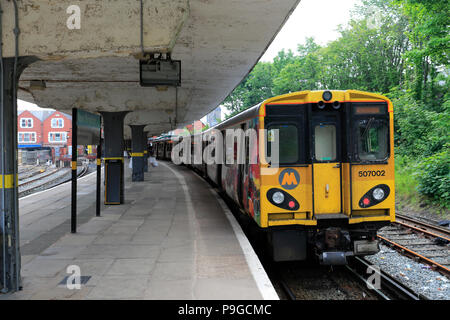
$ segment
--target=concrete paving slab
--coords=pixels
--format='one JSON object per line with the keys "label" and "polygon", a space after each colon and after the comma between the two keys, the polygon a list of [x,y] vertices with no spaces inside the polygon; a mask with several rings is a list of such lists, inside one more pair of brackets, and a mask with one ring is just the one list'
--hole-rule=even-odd
{"label": "concrete paving slab", "polygon": [[112,265],[109,269],[106,274],[107,276],[120,275],[149,275],[155,264],[156,259],[141,258],[135,259],[116,259]]}
{"label": "concrete paving slab", "polygon": [[85,246],[94,242],[94,241],[97,237],[97,235],[88,235],[82,234],[76,233],[78,234],[68,234],[64,236],[59,240],[57,244],[53,244],[52,246],[56,245],[65,247],[66,246]]}
{"label": "concrete paving slab", "polygon": [[164,248],[163,249],[162,247],[160,256],[158,257],[158,261],[163,262],[179,262],[192,261],[195,256],[195,250],[194,245],[182,245],[180,246]]}
{"label": "concrete paving slab", "polygon": [[27,277],[27,276],[34,277],[32,276],[39,277],[54,277],[63,270],[66,270],[67,266],[71,265],[73,259],[51,259],[39,256],[34,259],[22,267],[22,276]]}
{"label": "concrete paving slab", "polygon": [[113,245],[118,244],[128,244],[131,240],[133,237],[133,235],[125,234],[113,234],[111,235],[103,235],[97,236],[97,237],[93,243],[94,244],[102,245],[107,244]]}
{"label": "concrete paving slab", "polygon": [[195,268],[193,259],[190,261],[162,262],[157,261],[156,265],[151,274],[152,279],[165,280],[191,280],[195,278]]}
{"label": "concrete paving slab", "polygon": [[86,297],[86,299],[94,299],[98,300],[111,299],[124,299],[143,298],[146,290],[148,286],[149,276],[138,276],[135,275],[131,276],[106,276],[101,279],[98,283],[98,285],[91,289],[89,293]]}
{"label": "concrete paving slab", "polygon": [[52,246],[51,246],[42,252],[39,257],[41,258],[56,259],[72,259],[77,256],[83,251],[87,248],[87,245],[73,246],[62,246],[58,243]]}
{"label": "concrete paving slab", "polygon": [[144,299],[157,300],[193,300],[194,298],[193,290],[194,282],[193,280],[168,280],[150,279],[146,290],[144,294]]}
{"label": "concrete paving slab", "polygon": [[[104,259],[76,259],[70,262],[74,265],[79,266],[82,276],[101,276],[105,274],[110,268],[116,259],[110,259],[106,258]],[[92,285],[93,281],[91,279],[88,283],[88,285]]]}
{"label": "concrete paving slab", "polygon": [[[80,216],[77,234],[70,234],[70,210],[70,187],[64,186],[21,200],[21,206],[28,217],[25,221],[29,226],[21,225],[23,261],[22,270],[24,290],[15,294],[0,295],[0,299],[260,299],[264,296],[249,263],[256,256],[246,256],[222,206],[210,191],[210,187],[187,168],[165,163],[145,174],[145,182],[131,183],[131,174],[126,164],[126,200],[124,205],[102,207],[101,217],[95,217],[95,189],[89,181],[95,181],[95,176],[85,179],[84,187],[79,185]],[[67,266],[78,266],[81,276],[91,277],[79,290],[69,290],[62,280],[69,275]],[[52,203],[53,213],[46,211],[45,201]],[[180,186],[187,185],[187,190]]]}
{"label": "concrete paving slab", "polygon": [[253,289],[254,283],[254,279],[235,279],[237,280],[229,279],[198,279],[195,285],[194,292],[195,299],[206,300],[257,300],[262,299],[261,294]]}

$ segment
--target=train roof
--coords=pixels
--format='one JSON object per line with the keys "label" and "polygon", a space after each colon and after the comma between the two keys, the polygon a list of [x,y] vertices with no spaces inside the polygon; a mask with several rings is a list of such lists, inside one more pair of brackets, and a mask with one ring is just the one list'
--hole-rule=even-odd
{"label": "train roof", "polygon": [[259,113],[259,109],[262,103],[260,103],[256,105],[247,109],[220,123],[212,127],[205,131],[206,132],[213,129],[220,130],[227,128],[236,124],[241,123],[253,118],[257,117]]}
{"label": "train roof", "polygon": [[336,96],[338,101],[356,101],[386,102],[391,105],[392,110],[392,105],[388,98],[379,94],[356,90],[307,90],[303,91],[299,91],[277,96],[267,99],[256,105],[245,110],[222,122],[201,133],[207,132],[213,129],[222,130],[259,116],[260,106],[268,104],[302,104],[306,102],[316,102],[322,99],[323,92],[328,91],[332,92],[332,94]]}
{"label": "train roof", "polygon": [[170,141],[179,136],[171,135],[165,135],[154,139],[153,142],[161,142]]}

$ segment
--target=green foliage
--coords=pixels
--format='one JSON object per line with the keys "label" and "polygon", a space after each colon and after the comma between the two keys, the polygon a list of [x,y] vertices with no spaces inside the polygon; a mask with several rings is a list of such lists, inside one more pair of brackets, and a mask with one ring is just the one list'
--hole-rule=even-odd
{"label": "green foliage", "polygon": [[273,82],[272,72],[274,68],[271,63],[259,62],[252,71],[230,95],[225,99],[224,104],[231,112],[231,113],[228,117],[259,103],[264,100],[273,96],[273,90],[272,92]]}
{"label": "green foliage", "polygon": [[395,159],[395,184],[396,194],[400,196],[400,204],[405,200],[409,202],[415,202],[418,200],[419,196],[417,188],[416,169],[416,163],[411,159],[402,155],[396,154]]}
{"label": "green foliage", "polygon": [[437,200],[442,206],[449,208],[450,206],[450,153],[448,148],[447,149],[423,160],[420,165],[417,172],[416,177],[418,181],[418,190],[423,194],[428,196],[433,199]]}
{"label": "green foliage", "polygon": [[387,95],[392,99],[394,107],[394,126],[395,130],[394,134],[395,144],[398,153],[405,156],[416,157],[427,157],[437,152],[440,152],[450,140],[448,127],[450,129],[450,100],[445,101],[442,107],[445,112],[438,112],[428,109],[426,105],[414,99],[411,93],[406,93],[394,91]]}

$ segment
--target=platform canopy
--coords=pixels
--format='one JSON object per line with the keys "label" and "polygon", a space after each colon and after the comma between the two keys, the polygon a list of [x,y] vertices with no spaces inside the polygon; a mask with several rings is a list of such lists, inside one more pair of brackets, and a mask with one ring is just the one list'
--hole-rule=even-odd
{"label": "platform canopy", "polygon": [[[132,111],[125,117],[125,124],[146,124],[150,135],[155,135],[191,123],[215,109],[249,72],[260,58],[297,5],[299,0],[105,0],[75,1],[71,0],[22,0],[18,3],[19,43],[19,56],[34,56],[40,59],[24,70],[19,83],[19,99],[34,103],[41,107],[52,108],[69,113],[74,107],[93,112],[106,111]],[[142,48],[147,52],[170,53],[173,60],[181,60],[181,87],[141,87],[139,81],[139,60],[142,56]],[[13,57],[15,53],[14,25],[15,21],[13,1],[0,0],[3,12],[3,57]],[[69,29],[68,20],[74,27],[74,5],[80,8],[79,29]]]}

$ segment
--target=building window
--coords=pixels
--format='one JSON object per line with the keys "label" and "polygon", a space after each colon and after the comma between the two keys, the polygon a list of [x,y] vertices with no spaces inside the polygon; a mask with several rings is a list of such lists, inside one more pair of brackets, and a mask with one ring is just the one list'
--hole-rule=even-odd
{"label": "building window", "polygon": [[67,140],[66,133],[64,132],[50,132],[48,137],[49,142],[66,142]]}
{"label": "building window", "polygon": [[32,128],[33,126],[33,119],[31,118],[21,118],[20,123],[20,127],[23,128]]}
{"label": "building window", "polygon": [[54,128],[63,128],[64,126],[64,120],[61,118],[55,118],[51,119],[51,127]]}
{"label": "building window", "polygon": [[36,133],[34,132],[20,132],[22,133],[18,133],[18,142],[21,143],[36,143]]}

